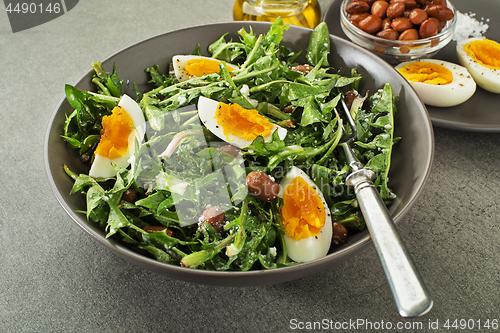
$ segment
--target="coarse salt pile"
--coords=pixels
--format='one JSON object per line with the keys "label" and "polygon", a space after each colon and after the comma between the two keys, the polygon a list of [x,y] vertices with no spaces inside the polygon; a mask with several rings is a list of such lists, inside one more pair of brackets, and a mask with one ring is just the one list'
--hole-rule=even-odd
{"label": "coarse salt pile", "polygon": [[483,37],[483,33],[485,33],[489,27],[485,22],[489,22],[489,19],[481,18],[481,22],[475,19],[476,14],[474,13],[465,14],[457,11],[457,21],[454,33],[452,37],[453,41],[459,41],[463,39],[472,38],[478,38]]}

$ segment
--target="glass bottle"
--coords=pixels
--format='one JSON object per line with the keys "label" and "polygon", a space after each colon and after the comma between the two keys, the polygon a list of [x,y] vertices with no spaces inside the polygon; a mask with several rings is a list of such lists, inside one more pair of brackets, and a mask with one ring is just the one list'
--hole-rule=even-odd
{"label": "glass bottle", "polygon": [[321,18],[321,11],[317,0],[236,0],[233,10],[233,19],[236,21],[261,21],[274,22],[279,15],[285,24],[296,25],[314,29],[320,22]]}

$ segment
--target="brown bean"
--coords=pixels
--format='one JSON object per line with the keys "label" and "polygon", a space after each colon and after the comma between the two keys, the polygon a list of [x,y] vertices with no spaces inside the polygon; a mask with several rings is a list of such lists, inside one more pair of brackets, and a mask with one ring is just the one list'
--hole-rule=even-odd
{"label": "brown bean", "polygon": [[409,19],[405,17],[398,17],[392,21],[391,27],[398,32],[401,33],[406,30],[410,29],[414,26],[413,25]]}
{"label": "brown bean", "polygon": [[422,24],[428,17],[427,13],[423,10],[418,8],[414,8],[410,13],[409,15],[409,19],[413,24],[418,25]]}
{"label": "brown bean", "polygon": [[434,5],[436,6],[431,6],[427,11],[428,16],[437,18],[438,20],[442,21],[446,21],[451,20],[454,16],[453,12],[450,8],[444,7],[440,5]]}
{"label": "brown bean", "polygon": [[381,30],[391,29],[391,26],[392,20],[388,18],[384,18],[386,19],[382,20],[382,24],[380,30],[383,31]]}
{"label": "brown bean", "polygon": [[260,171],[251,171],[247,176],[246,183],[249,193],[257,198],[261,200],[270,202],[276,199],[279,192],[279,185],[269,176],[265,173]]}
{"label": "brown bean", "polygon": [[446,25],[446,21],[441,21],[436,18],[432,17],[429,17],[429,21],[430,20],[436,21],[435,22],[438,27],[438,32],[440,32]]}
{"label": "brown bean", "polygon": [[405,4],[405,8],[408,9],[414,8],[418,5],[417,4],[415,0],[391,0],[390,2],[391,4],[394,3],[400,2]]}
{"label": "brown bean", "polygon": [[376,33],[380,28],[382,23],[382,19],[378,16],[374,15],[371,15],[365,18],[360,21],[359,22],[359,28],[366,32],[370,34]]}
{"label": "brown bean", "polygon": [[371,7],[376,0],[359,0],[367,3],[369,3],[367,4]]}
{"label": "brown bean", "polygon": [[333,234],[338,237],[343,241],[347,238],[348,234],[348,231],[341,223],[335,222],[333,224]]}
{"label": "brown bean", "polygon": [[344,101],[348,109],[350,109],[354,101],[359,95],[360,94],[356,91],[354,90],[350,90],[346,92],[344,97]]}
{"label": "brown bean", "polygon": [[346,11],[349,15],[350,14],[362,13],[367,12],[370,10],[370,7],[367,2],[361,1],[352,1],[348,6],[347,4]]}
{"label": "brown bean", "polygon": [[438,20],[439,30],[440,31],[446,27],[446,21],[444,21]]}
{"label": "brown bean", "polygon": [[428,0],[416,0],[416,3],[421,6],[425,5],[427,1]]}
{"label": "brown bean", "polygon": [[402,16],[405,10],[405,6],[404,3],[397,2],[399,3],[393,3],[388,6],[387,11],[387,18],[392,19]]}
{"label": "brown bean", "polygon": [[122,195],[122,200],[126,201],[130,203],[136,203],[134,202],[138,200],[137,194],[134,190],[129,188],[130,189],[125,190],[125,191]]}
{"label": "brown bean", "polygon": [[382,19],[384,19],[386,17],[387,9],[389,5],[389,3],[383,0],[379,0],[374,2],[371,8],[371,12],[373,16],[374,15],[378,16]]}
{"label": "brown bean", "polygon": [[431,2],[435,5],[439,5],[445,7],[447,7],[447,1],[445,0],[434,0]]}
{"label": "brown bean", "polygon": [[434,20],[426,19],[420,26],[419,30],[419,34],[420,38],[428,38],[437,35],[439,30],[437,24]]}
{"label": "brown bean", "polygon": [[378,37],[390,40],[397,40],[399,36],[399,33],[395,30],[391,28],[390,28],[378,32],[376,35]]}
{"label": "brown bean", "polygon": [[398,40],[417,40],[419,39],[419,35],[418,30],[414,29],[408,29],[401,33],[399,37],[398,36]]}
{"label": "brown bean", "polygon": [[291,67],[291,70],[297,72],[298,72],[304,75],[307,75],[314,67],[307,64],[301,64],[303,65],[298,65]]}
{"label": "brown bean", "polygon": [[347,230],[341,223],[335,222],[333,224],[333,230],[332,243],[335,247],[344,243],[348,235],[348,231]]}
{"label": "brown bean", "polygon": [[175,232],[171,229],[167,228],[164,226],[159,226],[154,225],[150,226],[146,226],[142,228],[145,231],[149,233],[165,231],[167,235],[171,237],[175,237]]}
{"label": "brown bean", "polygon": [[434,5],[431,1],[426,1],[425,4],[421,5],[420,8],[427,12],[427,11],[430,7]]}
{"label": "brown bean", "polygon": [[358,14],[354,14],[350,16],[349,21],[354,25],[359,28],[359,21],[369,16],[371,14],[367,13],[362,13]]}
{"label": "brown bean", "polygon": [[207,222],[216,230],[220,233],[222,232],[224,227],[225,221],[225,213],[223,209],[217,206],[213,206],[208,208],[203,212],[203,213],[199,220],[200,223],[204,223]]}
{"label": "brown bean", "polygon": [[153,225],[151,226],[146,226],[142,228],[145,231],[149,233],[156,232],[160,232],[166,229],[166,227],[164,226],[159,226]]}
{"label": "brown bean", "polygon": [[240,149],[232,145],[226,145],[217,148],[218,151],[226,153],[234,157],[236,157],[241,156],[240,151]]}

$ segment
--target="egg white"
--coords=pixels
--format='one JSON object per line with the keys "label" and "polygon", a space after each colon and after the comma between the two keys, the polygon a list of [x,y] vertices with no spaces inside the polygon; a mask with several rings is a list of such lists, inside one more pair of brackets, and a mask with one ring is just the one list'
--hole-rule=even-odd
{"label": "egg white", "polygon": [[461,65],[465,67],[470,73],[474,79],[477,84],[482,88],[488,91],[495,93],[500,93],[500,70],[487,67],[477,62],[465,51],[464,46],[468,43],[475,40],[481,40],[485,38],[471,38],[469,39],[465,39],[457,42],[457,56]]}
{"label": "egg white", "polygon": [[459,65],[445,61],[433,59],[421,59],[416,61],[404,62],[397,65],[394,69],[398,70],[411,62],[417,62],[419,61],[433,63],[440,65],[450,70],[453,75],[453,80],[451,83],[444,85],[438,85],[408,81],[413,87],[422,101],[428,105],[438,107],[449,107],[458,105],[468,100],[475,92],[476,88],[476,84],[467,69]]}
{"label": "egg white", "polygon": [[[248,140],[229,134],[226,136],[222,127],[218,124],[216,116],[216,112],[219,102],[205,97],[201,96],[198,102],[198,113],[201,120],[204,125],[215,135],[221,139],[240,148],[248,147],[253,141]],[[273,127],[270,134],[264,137],[263,137],[266,142],[270,141],[273,133],[277,130],[279,138],[283,140],[287,134],[287,130],[273,123]]]}
{"label": "egg white", "polygon": [[116,172],[111,163],[113,163],[121,167],[126,167],[130,164],[129,161],[130,157],[134,155],[135,147],[134,142],[136,138],[140,144],[145,134],[146,125],[144,116],[140,107],[134,100],[127,95],[123,95],[118,104],[122,108],[129,114],[133,122],[134,129],[130,134],[128,138],[128,152],[124,155],[114,159],[112,159],[95,153],[94,159],[89,174],[91,177],[100,178],[106,178],[115,176]]}
{"label": "egg white", "polygon": [[[214,60],[218,62],[223,62],[220,60],[208,57],[191,55],[177,55],[172,57],[172,63],[175,75],[179,82],[183,82],[192,78],[188,73],[185,68],[186,66],[186,62],[193,59],[207,59]],[[238,66],[229,63],[225,63],[228,69],[237,70]]]}
{"label": "egg white", "polygon": [[297,262],[304,262],[314,260],[326,256],[330,248],[333,234],[333,227],[331,219],[331,214],[328,206],[322,193],[317,186],[304,171],[294,166],[293,166],[280,183],[280,190],[278,197],[282,198],[286,188],[290,185],[293,180],[298,177],[302,177],[317,193],[324,205],[325,217],[325,223],[318,236],[311,236],[300,240],[296,240],[286,235],[284,237],[288,257]]}

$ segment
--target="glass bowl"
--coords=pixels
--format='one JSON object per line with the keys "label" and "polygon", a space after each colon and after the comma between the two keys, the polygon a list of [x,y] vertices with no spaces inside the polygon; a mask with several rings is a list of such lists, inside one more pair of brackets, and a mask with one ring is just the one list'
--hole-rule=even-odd
{"label": "glass bowl", "polygon": [[391,64],[395,65],[401,62],[425,58],[429,58],[433,56],[451,41],[457,20],[455,7],[447,0],[447,6],[453,11],[454,16],[451,20],[447,21],[446,26],[435,36],[428,38],[408,41],[390,40],[378,37],[367,33],[357,27],[349,21],[349,15],[346,11],[346,7],[353,0],[343,0],[340,11],[341,28],[350,40],[368,50],[379,56]]}

